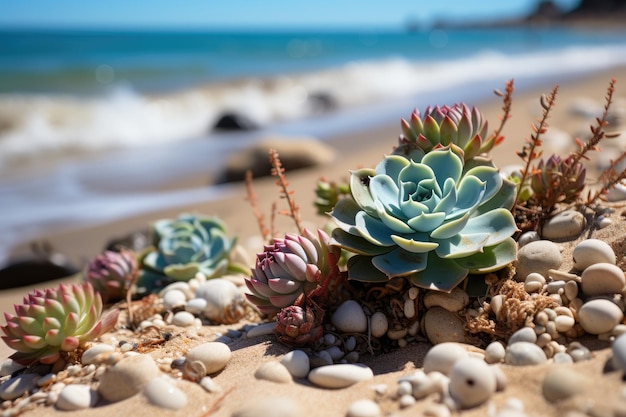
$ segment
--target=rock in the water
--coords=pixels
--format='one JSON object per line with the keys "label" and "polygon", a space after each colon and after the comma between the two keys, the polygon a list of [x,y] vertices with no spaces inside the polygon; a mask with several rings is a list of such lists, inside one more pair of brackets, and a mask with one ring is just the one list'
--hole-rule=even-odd
{"label": "rock in the water", "polygon": [[586,239],[578,244],[574,249],[572,255],[575,268],[580,271],[584,271],[588,267],[593,264],[600,263],[607,263],[616,264],[616,256],[610,245],[603,241],[598,239]]}
{"label": "rock in the water", "polygon": [[347,300],[341,304],[333,314],[331,318],[331,322],[340,332],[347,333],[354,333],[365,332],[367,329],[367,318],[362,308],[359,303],[353,300]]}
{"label": "rock in the water", "polygon": [[13,400],[21,396],[25,393],[36,387],[36,381],[39,377],[39,375],[32,373],[27,373],[23,374],[20,374],[7,380],[0,385],[0,399],[5,400]]}
{"label": "rock in the water", "polygon": [[540,241],[531,242],[522,247],[518,252],[518,259],[515,263],[516,271],[516,279],[523,282],[529,274],[535,272],[547,278],[549,269],[558,269],[562,262],[562,257],[558,246],[553,242],[546,240],[538,240]]}
{"label": "rock in the water", "polygon": [[141,391],[146,384],[152,379],[159,375],[160,371],[157,365],[150,355],[135,355],[123,358],[113,366],[109,367],[100,378],[100,382],[98,388],[98,392],[102,397],[108,401],[114,402],[121,401],[134,395]]}
{"label": "rock in the water", "polygon": [[191,362],[196,361],[202,362],[205,367],[206,373],[208,375],[218,372],[224,369],[230,359],[232,354],[230,348],[226,344],[219,342],[209,342],[197,346],[190,350],[186,355],[186,359]]}
{"label": "rock in the water", "polygon": [[309,372],[308,379],[311,383],[324,388],[342,388],[347,387],[361,381],[369,380],[373,378],[373,372],[369,367],[359,364],[338,364],[333,365],[322,366],[314,369]]}
{"label": "rock in the water", "polygon": [[335,157],[335,150],[328,145],[318,140],[310,138],[269,138],[257,142],[247,149],[237,152],[226,161],[224,170],[218,179],[218,183],[224,183],[245,180],[246,171],[250,170],[255,178],[271,175],[271,167],[268,157],[268,149],[274,149],[278,151],[283,168],[288,171],[327,164],[333,161]]}
{"label": "rock in the water", "polygon": [[583,294],[589,297],[600,295],[607,295],[618,294],[622,292],[626,284],[626,278],[624,273],[621,268],[612,263],[595,263],[584,270],[581,276],[581,287]]}
{"label": "rock in the water", "polygon": [[549,219],[544,225],[542,229],[541,234],[544,239],[560,241],[573,239],[579,236],[586,226],[586,221],[584,215],[578,211],[572,210],[566,210]]}
{"label": "rock in the water", "polygon": [[454,342],[463,343],[465,340],[465,332],[463,323],[457,314],[451,312],[441,307],[434,307],[427,310],[424,319],[424,329],[428,338],[431,343],[436,344],[447,342]]}
{"label": "rock in the water", "polygon": [[469,357],[457,361],[453,367],[450,373],[449,391],[452,398],[464,409],[475,407],[485,402],[495,393],[497,384],[496,377],[490,366],[480,359]]}
{"label": "rock in the water", "polygon": [[542,392],[545,399],[550,402],[554,402],[566,399],[572,396],[586,391],[589,387],[589,380],[581,375],[572,368],[565,366],[554,366],[548,370],[542,384]]}
{"label": "rock in the water", "polygon": [[455,287],[450,293],[446,293],[438,291],[430,291],[426,293],[423,300],[425,307],[430,308],[436,306],[442,307],[451,312],[457,312],[466,307],[469,303],[469,295],[459,287]]}
{"label": "rock in the water", "polygon": [[260,126],[250,118],[242,114],[234,113],[225,113],[219,117],[214,126],[214,130],[235,131],[243,131],[256,129]]}
{"label": "rock in the water", "polygon": [[285,366],[291,375],[295,378],[303,378],[307,376],[309,372],[310,368],[310,360],[308,356],[304,351],[300,350],[293,350],[284,355],[280,362]]}
{"label": "rock in the water", "polygon": [[187,403],[187,397],[185,393],[174,385],[167,377],[157,377],[149,381],[144,388],[143,392],[149,402],[161,408],[172,410],[181,410]]}
{"label": "rock in the water", "polygon": [[270,361],[272,362],[266,362],[260,365],[255,372],[255,377],[260,380],[265,380],[274,382],[279,383],[287,383],[292,382],[292,377],[289,371],[282,363],[278,362]]}
{"label": "rock in the water", "polygon": [[429,373],[435,371],[440,372],[448,376],[455,363],[459,360],[469,356],[468,352],[461,344],[457,343],[446,342],[433,346],[427,353],[424,358],[423,366],[424,372]]}
{"label": "rock in the water", "polygon": [[598,334],[610,332],[614,327],[622,321],[623,317],[623,313],[617,305],[609,300],[605,299],[594,299],[585,303],[580,309],[578,313],[579,323],[587,333],[594,334]]}
{"label": "rock in the water", "polygon": [[545,352],[540,347],[533,343],[521,341],[507,346],[504,360],[506,364],[517,366],[534,365],[546,363],[547,359]]}
{"label": "rock in the water", "polygon": [[55,405],[59,410],[68,411],[79,410],[88,408],[94,406],[98,400],[98,393],[91,389],[90,385],[80,384],[71,384],[64,387],[59,394],[57,401]]}
{"label": "rock in the water", "polygon": [[371,400],[367,399],[362,399],[354,402],[349,406],[346,416],[349,417],[382,417],[382,412],[379,405],[375,402]]}

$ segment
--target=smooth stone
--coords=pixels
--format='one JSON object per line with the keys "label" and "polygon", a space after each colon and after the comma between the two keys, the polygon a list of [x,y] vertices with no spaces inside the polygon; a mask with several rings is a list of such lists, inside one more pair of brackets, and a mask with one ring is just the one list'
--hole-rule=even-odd
{"label": "smooth stone", "polygon": [[545,352],[539,347],[533,343],[521,341],[510,345],[506,349],[504,361],[507,364],[517,366],[534,365],[546,363],[547,359]]}
{"label": "smooth stone", "polygon": [[219,342],[209,342],[197,346],[190,350],[185,356],[188,361],[201,361],[205,367],[206,373],[208,375],[218,372],[224,369],[232,355],[230,348],[226,344]]}
{"label": "smooth stone", "polygon": [[39,374],[29,373],[21,374],[11,378],[4,382],[0,386],[0,399],[5,400],[13,400],[21,396],[25,393],[35,388],[37,379],[39,378]]}
{"label": "smooth stone", "polygon": [[371,400],[367,399],[362,399],[354,402],[350,405],[345,416],[350,417],[382,417],[382,412],[379,405],[375,402]]}
{"label": "smooth stone", "polygon": [[579,323],[587,333],[594,334],[598,334],[610,332],[615,326],[621,322],[624,316],[620,308],[615,304],[609,300],[603,299],[594,299],[585,303],[578,312]]}
{"label": "smooth stone", "polygon": [[186,302],[185,306],[185,310],[193,314],[197,315],[202,313],[205,309],[207,305],[207,301],[205,299],[199,298],[193,298]]}
{"label": "smooth stone", "polygon": [[428,291],[424,297],[424,304],[426,308],[429,308],[437,306],[444,308],[449,311],[453,312],[457,312],[466,307],[469,303],[469,295],[459,287],[455,287],[450,293],[446,293],[438,291]]}
{"label": "smooth stone", "polygon": [[8,376],[21,369],[25,368],[25,365],[23,365],[17,362],[10,358],[5,359],[0,366],[0,377]]}
{"label": "smooth stone", "polygon": [[202,388],[208,392],[215,393],[223,391],[221,389],[214,380],[214,379],[208,376],[206,376],[201,379],[199,383]]}
{"label": "smooth stone", "polygon": [[552,403],[569,398],[575,395],[586,391],[589,387],[589,380],[576,371],[571,367],[564,365],[551,367],[547,372],[542,383],[542,394],[547,401]]}
{"label": "smooth stone", "polygon": [[497,383],[495,374],[489,365],[479,358],[467,357],[456,362],[450,373],[449,392],[452,398],[459,404],[460,408],[465,409],[475,407],[487,401],[496,391]]}
{"label": "smooth stone", "polygon": [[100,355],[114,352],[115,348],[109,344],[101,343],[92,345],[88,350],[84,351],[81,357],[81,363],[84,365],[94,364],[98,362]]}
{"label": "smooth stone", "polygon": [[555,353],[552,359],[555,364],[573,364],[574,362],[573,358],[567,353],[565,352],[558,352],[556,353]]}
{"label": "smooth stone", "polygon": [[579,243],[574,249],[572,253],[574,268],[579,271],[583,271],[591,265],[598,263],[605,263],[616,264],[616,256],[610,245],[603,241],[598,239],[586,239]]}
{"label": "smooth stone", "polygon": [[518,258],[515,263],[516,271],[516,280],[520,281],[525,280],[530,273],[538,273],[545,277],[548,275],[550,269],[558,269],[562,262],[562,257],[558,246],[553,242],[546,240],[539,240],[528,244],[519,249],[518,254]]}
{"label": "smooth stone", "polygon": [[159,375],[159,368],[151,356],[140,354],[138,355],[128,356],[123,358],[113,366],[109,367],[100,378],[100,382],[98,388],[98,392],[102,397],[108,401],[114,402],[121,401],[134,395],[141,391],[148,382]]}
{"label": "smooth stone", "polygon": [[537,335],[534,329],[529,327],[523,327],[511,335],[508,342],[509,346],[515,343],[522,342],[536,343],[537,339]]}
{"label": "smooth stone", "polygon": [[318,367],[310,371],[308,375],[308,380],[315,385],[325,388],[342,388],[350,386],[358,382],[373,379],[373,371],[368,367],[361,364],[337,364]]}
{"label": "smooth stone", "polygon": [[539,235],[536,231],[528,231],[521,234],[518,239],[518,245],[520,248],[525,245],[532,242],[540,240],[540,236]]}
{"label": "smooth stone", "polygon": [[489,344],[485,349],[485,355],[484,359],[486,363],[491,364],[499,363],[503,361],[505,356],[506,350],[504,346],[501,342],[495,341]]}
{"label": "smooth stone", "polygon": [[254,377],[260,380],[265,380],[278,383],[287,383],[292,382],[292,376],[289,371],[282,363],[278,362],[270,361],[272,362],[266,362],[260,365],[255,372]]}
{"label": "smooth stone", "polygon": [[560,333],[565,333],[572,329],[575,324],[575,319],[572,317],[564,315],[559,315],[554,321],[554,322],[556,326],[556,331]]}
{"label": "smooth stone", "polygon": [[581,289],[584,294],[589,297],[606,294],[618,294],[622,292],[626,283],[626,277],[620,267],[612,263],[601,262],[589,266],[582,272],[581,279]]}
{"label": "smooth stone", "polygon": [[626,372],[626,334],[622,334],[616,338],[613,342],[612,347],[612,361],[616,368],[622,370],[622,372]]}
{"label": "smooth stone", "polygon": [[59,394],[55,406],[58,410],[68,411],[79,410],[92,407],[98,402],[98,393],[91,388],[91,386],[83,384],[71,384],[64,387]]}
{"label": "smooth stone", "polygon": [[187,327],[193,325],[195,321],[195,316],[191,313],[187,311],[179,311],[174,314],[172,320],[172,324],[176,326]]}
{"label": "smooth stone", "polygon": [[232,413],[232,417],[292,417],[304,414],[302,408],[296,399],[284,397],[269,396],[261,399],[256,399],[245,405],[241,408]]}
{"label": "smooth stone", "polygon": [[[169,284],[158,293],[159,297],[164,298],[168,292],[173,291],[179,291],[183,293],[187,299],[192,299],[194,292],[191,288],[188,282],[181,281],[177,281]],[[172,297],[179,297],[179,295],[175,295],[177,296]]]}
{"label": "smooth stone", "polygon": [[543,226],[541,234],[544,239],[553,240],[567,240],[575,238],[579,236],[585,228],[586,224],[585,218],[583,214],[574,210],[566,210],[549,219]]}
{"label": "smooth stone", "polygon": [[370,329],[372,333],[372,336],[377,337],[383,337],[389,328],[389,322],[386,315],[378,311],[371,315],[373,316],[370,319]]}
{"label": "smooth stone", "polygon": [[353,300],[347,300],[340,305],[331,317],[331,322],[341,333],[361,333],[367,331],[367,318],[362,308],[359,303]]}
{"label": "smooth stone", "polygon": [[168,381],[169,377],[158,377],[150,380],[143,389],[143,393],[150,403],[161,408],[172,410],[181,410],[187,403],[187,397],[185,393],[170,382]]}
{"label": "smooth stone", "polygon": [[293,350],[284,355],[280,362],[285,366],[291,375],[295,378],[303,378],[307,376],[310,370],[310,361],[308,355],[304,351],[300,350]]}
{"label": "smooth stone", "polygon": [[614,188],[610,189],[607,195],[606,196],[607,200],[611,202],[622,201],[626,200],[626,185],[619,183],[617,184],[616,184]]}
{"label": "smooth stone", "polygon": [[426,335],[431,343],[436,344],[447,342],[454,342],[463,343],[465,340],[465,332],[463,323],[457,315],[441,307],[434,307],[427,310],[424,316],[424,328]]}
{"label": "smooth stone", "polygon": [[449,342],[434,345],[426,354],[423,361],[423,369],[426,374],[434,371],[438,371],[445,375],[449,375],[450,372],[455,363],[459,360],[469,356],[468,352],[461,344]]}
{"label": "smooth stone", "polygon": [[172,310],[181,307],[185,305],[187,300],[187,297],[183,291],[176,289],[171,289],[164,294],[162,298],[163,300],[163,305],[166,310]]}
{"label": "smooth stone", "polygon": [[246,301],[242,292],[234,283],[229,280],[221,278],[213,278],[201,284],[196,291],[195,297],[204,299],[207,303],[203,313],[206,318],[214,322],[222,324],[232,324],[238,322],[244,315],[246,311],[245,305]]}
{"label": "smooth stone", "polygon": [[251,328],[246,333],[246,338],[253,338],[273,334],[276,327],[277,322],[271,322],[267,323],[263,323],[256,325]]}

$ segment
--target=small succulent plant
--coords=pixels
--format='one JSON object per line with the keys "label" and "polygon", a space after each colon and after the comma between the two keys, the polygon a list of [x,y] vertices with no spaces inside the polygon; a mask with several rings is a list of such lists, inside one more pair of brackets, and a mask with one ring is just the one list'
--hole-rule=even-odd
{"label": "small succulent plant", "polygon": [[84,280],[92,285],[96,291],[100,293],[105,303],[122,299],[125,297],[137,275],[138,271],[138,266],[135,254],[133,251],[122,249],[119,251],[105,251],[94,258],[88,263],[84,276]]}
{"label": "small succulent plant", "polygon": [[496,145],[501,142],[502,137],[495,135],[487,137],[488,123],[483,117],[481,112],[475,107],[470,110],[467,105],[457,103],[452,106],[434,107],[427,107],[422,116],[417,109],[412,114],[408,121],[404,119],[401,120],[402,135],[400,136],[399,145],[394,152],[398,154],[410,155],[414,149],[418,148],[426,152],[448,145],[466,161],[488,152]]}
{"label": "small succulent plant", "polygon": [[318,214],[323,215],[331,211],[339,199],[343,198],[350,195],[350,187],[348,183],[338,183],[327,180],[323,178],[317,181],[315,192],[316,196],[314,203]]}
{"label": "small succulent plant", "polygon": [[304,346],[309,345],[320,339],[323,334],[323,329],[322,325],[323,319],[323,310],[310,307],[304,307],[296,305],[291,305],[280,310],[277,317],[277,324],[275,330],[276,335],[280,341],[288,345],[295,346]]}
{"label": "small succulent plant", "polygon": [[55,363],[60,357],[61,352],[73,351],[113,328],[117,321],[119,310],[115,309],[102,316],[102,303],[100,295],[96,293],[90,283],[67,285],[62,283],[57,289],[35,290],[24,297],[24,304],[15,306],[16,316],[5,312],[6,325],[1,327],[4,334],[1,338],[9,347],[17,351],[11,358],[20,363],[28,365],[38,361],[45,364]]}
{"label": "small succulent plant", "polygon": [[303,236],[292,234],[285,235],[284,239],[276,238],[272,245],[266,245],[263,253],[258,254],[255,267],[250,278],[245,281],[251,293],[246,294],[249,301],[258,307],[261,312],[271,318],[277,314],[281,308],[291,306],[303,294],[308,294],[328,279],[332,274],[336,274],[338,269],[336,264],[340,254],[340,248],[329,246],[330,237],[320,228],[316,235],[304,228]]}
{"label": "small succulent plant", "polygon": [[175,219],[164,219],[153,223],[154,243],[154,248],[145,255],[142,261],[145,272],[154,273],[176,281],[187,281],[200,272],[208,278],[220,277],[227,272],[250,272],[247,268],[231,262],[230,257],[235,244],[235,239],[228,238],[225,226],[221,220],[213,217],[200,217],[188,214],[184,214]]}
{"label": "small succulent plant", "polygon": [[541,159],[535,169],[533,169],[530,175],[530,184],[534,195],[538,200],[542,201],[545,207],[549,212],[558,203],[574,203],[580,195],[585,186],[586,168],[581,162],[574,162],[573,155],[562,160],[560,156],[553,155],[546,161]]}
{"label": "small succulent plant", "polygon": [[405,277],[416,286],[449,292],[470,273],[484,273],[502,268],[516,258],[516,243],[510,236],[518,229],[510,210],[515,200],[515,185],[502,178],[495,167],[485,161],[473,161],[466,163],[448,146],[420,154],[414,151],[411,158],[398,155],[387,155],[375,169],[362,169],[353,172],[351,178],[352,199],[340,199],[331,213],[339,227],[333,231],[333,239],[346,250],[355,254],[348,260],[348,278],[371,282],[383,282],[395,277]]}

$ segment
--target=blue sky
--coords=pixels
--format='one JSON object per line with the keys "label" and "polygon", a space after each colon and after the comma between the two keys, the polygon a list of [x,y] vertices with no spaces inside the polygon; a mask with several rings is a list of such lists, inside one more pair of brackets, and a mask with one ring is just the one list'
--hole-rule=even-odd
{"label": "blue sky", "polygon": [[[0,0],[0,27],[106,27],[129,28],[137,27],[158,28],[218,28],[343,27],[400,27],[410,19],[423,22],[445,18],[449,20],[482,20],[499,17],[511,17],[523,15],[533,8],[537,0],[377,0],[327,0],[307,1],[285,0],[93,0]],[[572,8],[580,0],[556,0],[564,8]]]}

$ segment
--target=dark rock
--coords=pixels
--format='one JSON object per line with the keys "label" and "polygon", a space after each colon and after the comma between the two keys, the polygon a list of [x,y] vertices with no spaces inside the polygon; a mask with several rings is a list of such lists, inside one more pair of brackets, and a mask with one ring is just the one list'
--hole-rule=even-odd
{"label": "dark rock", "polygon": [[235,113],[226,113],[219,117],[213,128],[215,130],[234,131],[238,131],[253,130],[259,128],[258,124],[248,117],[244,115]]}

